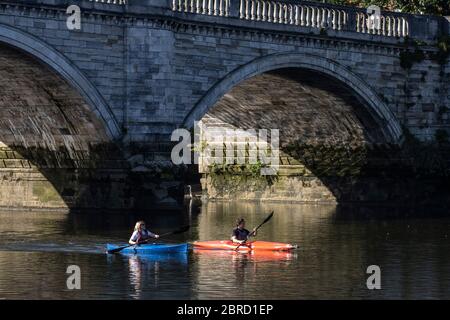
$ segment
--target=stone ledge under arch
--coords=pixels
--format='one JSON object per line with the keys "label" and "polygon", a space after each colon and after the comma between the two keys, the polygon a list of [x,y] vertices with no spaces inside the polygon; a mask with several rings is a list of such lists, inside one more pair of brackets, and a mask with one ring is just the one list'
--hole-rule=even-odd
{"label": "stone ledge under arch", "polygon": [[183,125],[188,128],[192,127],[195,121],[201,119],[204,114],[224,95],[239,83],[256,75],[273,70],[285,68],[300,68],[307,69],[323,73],[336,79],[345,84],[355,92],[356,96],[362,100],[371,114],[375,116],[386,137],[387,142],[395,144],[400,144],[403,137],[401,126],[395,116],[371,87],[362,79],[343,66],[334,61],[316,55],[301,53],[281,53],[279,54],[274,54],[255,59],[233,71],[226,76],[211,88],[208,92],[195,106],[183,121]]}

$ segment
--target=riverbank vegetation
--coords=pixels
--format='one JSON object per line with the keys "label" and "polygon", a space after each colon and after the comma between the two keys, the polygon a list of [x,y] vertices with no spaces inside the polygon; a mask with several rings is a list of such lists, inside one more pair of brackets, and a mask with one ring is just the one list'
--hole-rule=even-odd
{"label": "riverbank vegetation", "polygon": [[330,0],[322,1],[319,2],[324,2],[332,4],[347,5],[352,5],[360,7],[367,7],[371,5],[376,5],[386,10],[394,11],[398,11],[406,13],[422,14],[441,15],[446,16],[450,15],[450,8],[448,0]]}

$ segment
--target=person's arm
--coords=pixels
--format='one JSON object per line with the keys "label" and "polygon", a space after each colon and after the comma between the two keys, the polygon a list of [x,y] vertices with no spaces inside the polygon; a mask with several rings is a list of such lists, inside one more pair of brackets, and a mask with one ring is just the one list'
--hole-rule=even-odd
{"label": "person's arm", "polygon": [[231,235],[231,242],[236,243],[241,243],[237,238],[236,234],[237,235],[236,229],[234,229],[232,234]]}
{"label": "person's arm", "polygon": [[132,235],[129,240],[129,244],[133,245],[137,244],[138,235],[138,231],[134,231]]}
{"label": "person's arm", "polygon": [[244,242],[243,240],[239,240],[236,238],[237,237],[233,235],[231,238],[231,241],[234,243],[238,243],[240,244]]}
{"label": "person's arm", "polygon": [[155,238],[155,239],[159,238],[159,235],[151,232],[149,230],[148,233],[149,237]]}
{"label": "person's arm", "polygon": [[251,232],[247,230],[247,234],[246,241],[248,241],[251,237],[255,237],[256,235],[256,231],[254,228]]}

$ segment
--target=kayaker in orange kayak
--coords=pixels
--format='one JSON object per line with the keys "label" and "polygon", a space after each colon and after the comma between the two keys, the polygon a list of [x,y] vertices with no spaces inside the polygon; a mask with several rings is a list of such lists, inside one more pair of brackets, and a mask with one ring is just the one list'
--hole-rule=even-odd
{"label": "kayaker in orange kayak", "polygon": [[233,243],[240,243],[238,244],[244,243],[252,236],[256,236],[256,229],[255,229],[251,232],[246,229],[245,228],[245,219],[241,218],[236,221],[236,228],[234,229],[233,230],[231,239]]}
{"label": "kayaker in orange kayak", "polygon": [[159,238],[159,235],[155,234],[151,232],[146,229],[146,225],[144,221],[138,221],[135,226],[134,231],[129,241],[129,244],[133,245],[141,243],[151,238]]}

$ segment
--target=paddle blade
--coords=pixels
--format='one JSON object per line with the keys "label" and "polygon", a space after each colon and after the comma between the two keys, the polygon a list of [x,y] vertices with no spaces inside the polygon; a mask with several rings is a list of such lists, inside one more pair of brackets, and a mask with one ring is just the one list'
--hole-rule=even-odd
{"label": "paddle blade", "polygon": [[126,245],[128,246],[124,246],[120,247],[110,250],[107,251],[108,254],[113,254],[119,252],[124,249],[129,247],[132,245]]}
{"label": "paddle blade", "polygon": [[267,218],[266,218],[262,224],[264,224],[270,220],[273,216],[274,215],[274,211],[273,210]]}
{"label": "paddle blade", "polygon": [[252,233],[253,233],[261,227],[266,223],[273,217],[274,213],[274,211],[272,211],[261,224],[257,227],[256,227]]}

